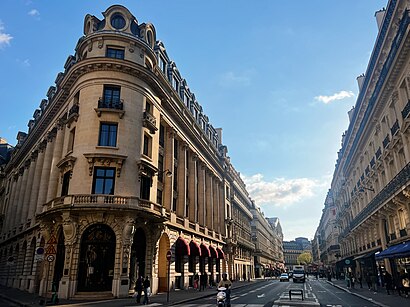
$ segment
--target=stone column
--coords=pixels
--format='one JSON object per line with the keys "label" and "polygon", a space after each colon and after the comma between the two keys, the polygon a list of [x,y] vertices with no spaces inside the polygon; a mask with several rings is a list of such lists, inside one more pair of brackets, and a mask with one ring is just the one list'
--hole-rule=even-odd
{"label": "stone column", "polygon": [[[165,170],[169,170],[174,174],[174,140],[176,133],[172,128],[168,128],[168,137],[166,138],[164,152],[165,161],[164,162],[164,166]],[[163,189],[164,193],[163,198],[163,204],[167,211],[171,211],[173,200],[173,176],[169,177],[163,175],[164,181],[164,185]]]}
{"label": "stone column", "polygon": [[178,166],[178,191],[177,208],[176,213],[178,217],[185,217],[186,213],[186,161],[186,151],[188,147],[189,146],[185,143],[181,142],[180,147],[179,145]]}
{"label": "stone column", "polygon": [[23,212],[25,205],[24,201],[25,195],[27,191],[27,185],[29,173],[29,169],[31,162],[30,160],[26,160],[24,164],[22,182],[20,193],[17,206],[17,214],[16,223],[14,223],[18,226],[26,222],[25,218],[23,218]]}
{"label": "stone column", "polygon": [[11,216],[12,217],[11,221],[11,227],[13,228],[17,226],[19,219],[18,210],[21,197],[21,192],[22,182],[23,178],[24,168],[20,168],[18,172],[18,177],[17,184],[16,193],[13,204]]}
{"label": "stone column", "polygon": [[46,143],[42,142],[39,146],[38,149],[38,153],[37,160],[35,166],[33,183],[30,195],[29,204],[28,219],[31,219],[33,222],[36,211],[38,195],[40,182],[42,174],[43,164],[44,163],[45,151]]}
{"label": "stone column", "polygon": [[39,188],[37,204],[36,213],[37,215],[43,211],[43,207],[46,202],[49,185],[51,167],[53,151],[55,142],[52,141],[54,133],[49,133],[47,140],[48,144],[46,149],[41,177]]}
{"label": "stone column", "polygon": [[8,217],[5,221],[5,227],[4,225],[5,232],[11,229],[12,225],[12,213],[14,209],[14,200],[16,196],[17,184],[18,175],[17,173],[12,175],[12,180],[10,184],[11,193],[9,199],[8,198],[8,203],[6,215]]}
{"label": "stone column", "polygon": [[58,124],[56,128],[57,129],[53,155],[51,165],[51,170],[50,174],[49,187],[47,193],[47,198],[46,203],[56,198],[59,178],[60,172],[57,166],[58,162],[61,160],[62,156],[64,141],[65,129],[65,125]]}
{"label": "stone column", "polygon": [[214,183],[213,186],[213,230],[218,233],[220,232],[220,228],[219,215],[220,210],[218,193],[219,189],[219,179],[216,177],[215,176],[213,183]]}
{"label": "stone column", "polygon": [[208,170],[207,169],[206,176],[206,225],[208,229],[213,229],[213,220],[212,222],[213,214],[213,200],[212,196],[213,190],[213,180],[212,175],[213,177],[212,171]]}
{"label": "stone column", "polygon": [[22,220],[23,222],[27,222],[30,204],[30,198],[34,179],[35,169],[37,161],[36,161],[38,153],[38,151],[36,151],[32,153],[30,160],[31,162],[29,167],[28,178],[24,195],[23,203]]}
{"label": "stone column", "polygon": [[226,225],[225,218],[225,207],[226,207],[224,199],[224,182],[220,180],[219,189],[219,225],[219,231],[222,235],[226,235],[226,230],[225,223]]}
{"label": "stone column", "polygon": [[198,222],[199,224],[204,226],[205,224],[205,166],[203,162],[199,162],[198,169]]}
{"label": "stone column", "polygon": [[198,222],[197,215],[198,217],[197,211],[198,213],[197,195],[198,191],[197,190],[198,183],[197,185],[197,176],[198,172],[197,167],[198,157],[196,154],[192,154],[190,159],[189,160],[189,180],[188,184],[189,188],[189,220],[192,222]]}

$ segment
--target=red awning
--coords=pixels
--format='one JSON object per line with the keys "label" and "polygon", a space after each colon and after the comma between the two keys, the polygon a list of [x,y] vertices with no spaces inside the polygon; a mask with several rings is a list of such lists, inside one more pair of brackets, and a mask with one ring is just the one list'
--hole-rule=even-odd
{"label": "red awning", "polygon": [[209,249],[208,246],[204,245],[206,244],[201,243],[200,247],[201,251],[201,256],[206,257],[211,257],[211,254]]}
{"label": "red awning", "polygon": [[216,249],[212,246],[210,244],[209,248],[211,255],[212,258],[217,258],[217,253]]}
{"label": "red awning", "polygon": [[184,238],[180,237],[176,240],[175,245],[175,251],[176,255],[190,255],[190,249],[189,245],[185,240]]}
{"label": "red awning", "polygon": [[217,259],[218,258],[219,259],[225,259],[225,255],[221,248],[217,247],[217,250],[216,248],[218,255]]}
{"label": "red awning", "polygon": [[191,251],[190,255],[193,256],[201,256],[201,250],[199,246],[195,241],[191,240],[189,244],[190,251]]}

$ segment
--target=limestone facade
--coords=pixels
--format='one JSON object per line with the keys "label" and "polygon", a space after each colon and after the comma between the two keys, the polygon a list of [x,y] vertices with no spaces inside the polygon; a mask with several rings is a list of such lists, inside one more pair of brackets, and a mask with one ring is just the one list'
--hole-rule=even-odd
{"label": "limestone facade", "polygon": [[0,236],[0,283],[43,295],[56,292],[60,298],[70,298],[90,292],[105,292],[106,296],[125,297],[133,290],[137,276],[149,276],[153,293],[177,288],[185,289],[191,286],[196,275],[206,284],[216,283],[225,270],[232,277],[246,273],[248,278],[254,278],[253,243],[251,237],[251,203],[244,184],[227,155],[227,148],[222,143],[222,131],[213,127],[173,61],[169,59],[163,43],[157,40],[154,25],[140,22],[123,6],[115,5],[104,11],[102,19],[87,14],[84,23],[84,35],[78,41],[75,54],[69,56],[61,72],[29,122],[28,133],[19,133],[17,145],[9,162],[2,171],[0,202],[3,223]]}
{"label": "limestone facade", "polygon": [[[331,186],[332,200],[336,208],[336,217],[341,255],[340,264],[344,266],[348,265],[363,275],[375,269],[374,254],[396,244],[409,240],[410,224],[410,124],[410,62],[409,58],[410,44],[409,27],[410,29],[409,1],[395,1],[391,0],[386,10],[375,13],[379,23],[379,33],[365,74],[358,77],[359,93],[355,107],[349,114],[350,120],[348,129],[343,135],[341,148],[339,152]],[[395,275],[389,261],[385,258],[383,266]],[[373,259],[366,269],[362,267],[366,259]]]}

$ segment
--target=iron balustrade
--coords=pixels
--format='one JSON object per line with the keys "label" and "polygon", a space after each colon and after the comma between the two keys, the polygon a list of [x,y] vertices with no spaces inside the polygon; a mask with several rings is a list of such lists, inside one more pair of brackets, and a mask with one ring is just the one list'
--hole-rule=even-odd
{"label": "iron balustrade", "polygon": [[98,108],[103,109],[108,109],[123,110],[123,106],[124,102],[123,99],[113,99],[107,100],[102,97],[100,97],[98,101]]}
{"label": "iron balustrade", "polygon": [[350,224],[350,230],[356,227],[360,224],[367,218],[375,211],[381,207],[389,198],[393,196],[396,191],[400,190],[403,185],[409,182],[410,178],[410,162],[378,193],[360,213],[354,218]]}

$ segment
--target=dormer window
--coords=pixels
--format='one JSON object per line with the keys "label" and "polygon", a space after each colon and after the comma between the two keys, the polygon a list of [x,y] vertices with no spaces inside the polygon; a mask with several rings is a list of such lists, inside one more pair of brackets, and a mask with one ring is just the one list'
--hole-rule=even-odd
{"label": "dormer window", "polygon": [[176,89],[174,90],[178,92],[179,86],[179,82],[174,76],[173,81],[173,88]]}
{"label": "dormer window", "polygon": [[166,61],[161,57],[163,56],[159,56],[159,66],[161,70],[165,75],[166,73]]}
{"label": "dormer window", "polygon": [[126,22],[124,18],[121,14],[117,13],[111,17],[111,26],[116,29],[119,30],[124,28],[126,24]]}

